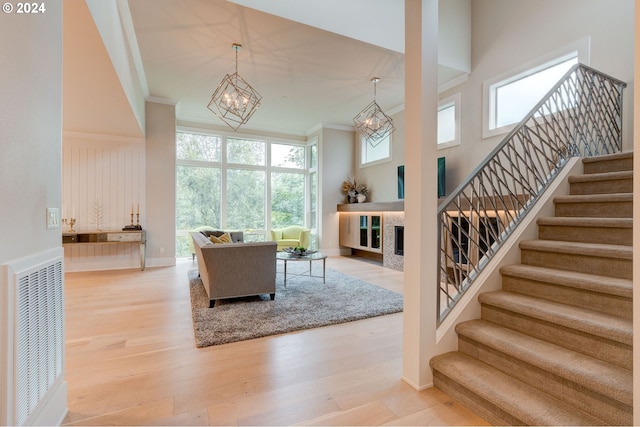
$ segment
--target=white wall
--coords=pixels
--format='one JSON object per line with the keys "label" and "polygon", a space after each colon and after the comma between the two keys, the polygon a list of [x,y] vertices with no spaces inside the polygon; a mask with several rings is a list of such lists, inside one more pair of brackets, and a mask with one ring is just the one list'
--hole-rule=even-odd
{"label": "white wall", "polygon": [[360,167],[360,145],[359,140],[356,144],[356,153],[353,166],[358,182],[366,184],[371,193],[367,198],[367,202],[385,202],[398,200],[397,187],[397,167],[405,164],[405,115],[403,111],[392,116],[396,130],[392,135],[392,154],[391,159],[387,162],[371,166]]}
{"label": "white wall", "polygon": [[[483,82],[538,59],[589,36],[590,42],[590,62],[591,66],[624,81],[629,85],[624,94],[623,148],[628,151],[632,146],[633,124],[633,19],[633,0],[621,0],[613,2],[609,0],[545,0],[534,2],[526,0],[473,0],[471,4],[472,54],[471,73],[467,81],[438,95],[442,98],[461,91],[462,99],[462,142],[459,146],[438,150],[437,157],[445,156],[447,192],[451,192],[506,135],[482,139],[482,86]],[[356,177],[373,189],[369,201],[389,201],[398,199],[395,183],[396,166],[405,163],[404,152],[398,150],[398,145],[404,145],[404,123],[403,112],[392,116],[399,130],[394,133],[395,148],[391,162],[360,169],[355,158]]]}
{"label": "white wall", "polygon": [[534,2],[523,0],[472,0],[472,68],[470,77],[464,84],[440,94],[441,98],[460,90],[462,95],[462,145],[438,151],[440,155],[446,155],[448,188],[453,189],[505,136],[482,139],[482,85],[484,81],[505,73],[557,51],[589,36],[591,45],[590,56],[591,66],[631,84],[625,92],[624,147],[631,148],[633,100],[633,0],[561,0],[542,0]]}
{"label": "white wall", "polygon": [[28,16],[2,13],[0,29],[0,54],[3,64],[0,77],[0,176],[2,199],[0,214],[3,243],[0,247],[0,264],[30,254],[61,246],[60,229],[46,230],[45,214],[47,207],[60,207],[61,188],[62,52],[62,6],[60,1],[53,1],[47,13],[40,16]]}
{"label": "white wall", "polygon": [[354,158],[354,132],[345,130],[334,129],[325,127],[318,132],[319,184],[318,192],[320,196],[319,205],[319,224],[320,228],[318,239],[319,248],[324,252],[330,255],[340,255],[339,240],[339,220],[337,212],[337,204],[344,203],[345,197],[341,190],[341,185],[348,175],[353,176],[354,172],[353,166]]}
{"label": "white wall", "polygon": [[[139,75],[143,69],[137,69],[129,44],[129,39],[121,18],[118,3],[114,1],[94,0],[85,0],[92,15],[97,28],[101,36],[121,85],[141,129],[145,130],[145,97],[149,94],[146,85],[146,80],[141,81]],[[124,11],[128,13],[128,4]],[[131,17],[126,15],[127,19]]]}
{"label": "white wall", "polygon": [[[2,243],[0,247],[0,272],[5,273],[4,265],[14,261],[33,257],[40,253],[59,249],[61,245],[60,229],[46,229],[46,207],[60,208],[61,202],[62,93],[62,0],[46,1],[46,13],[34,15],[20,15],[15,13],[2,13],[0,20],[0,57],[3,63],[0,79],[0,195],[2,199],[0,210]],[[6,367],[11,375],[14,365],[5,366],[6,356],[10,350],[6,340],[13,332],[7,319],[7,276],[0,274],[0,393],[0,425],[6,416],[7,402],[14,402],[17,397],[7,393],[7,380],[4,376]],[[66,394],[47,414],[52,416],[40,422],[53,425],[60,423],[66,414]]]}

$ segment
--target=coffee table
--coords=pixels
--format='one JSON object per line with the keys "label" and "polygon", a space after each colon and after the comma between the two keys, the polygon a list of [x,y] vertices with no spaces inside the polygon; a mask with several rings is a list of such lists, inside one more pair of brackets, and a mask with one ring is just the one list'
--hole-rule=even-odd
{"label": "coffee table", "polygon": [[[285,252],[276,252],[276,260],[282,260],[284,263],[284,286],[286,289],[287,277],[287,263],[290,262],[309,261],[309,270],[301,273],[290,276],[290,279],[307,274],[308,272],[309,277],[315,277],[319,278],[322,277],[324,283],[325,283],[326,261],[327,255],[321,252],[317,252],[307,255],[296,255]],[[322,259],[322,276],[317,276],[312,275],[312,261],[318,261]]]}

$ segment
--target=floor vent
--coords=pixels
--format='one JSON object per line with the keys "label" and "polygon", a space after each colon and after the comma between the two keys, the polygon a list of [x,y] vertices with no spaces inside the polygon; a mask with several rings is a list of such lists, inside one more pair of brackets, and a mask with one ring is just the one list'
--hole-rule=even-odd
{"label": "floor vent", "polygon": [[46,406],[51,389],[63,380],[64,368],[64,300],[63,257],[59,250],[52,250],[6,265],[7,295],[8,333],[6,367],[7,388],[6,393],[6,421],[15,425],[23,425],[38,416],[39,406]]}

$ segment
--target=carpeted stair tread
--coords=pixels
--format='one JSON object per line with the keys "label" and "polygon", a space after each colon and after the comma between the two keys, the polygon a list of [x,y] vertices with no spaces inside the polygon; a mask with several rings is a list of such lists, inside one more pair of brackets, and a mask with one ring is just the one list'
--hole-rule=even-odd
{"label": "carpeted stair tread", "polygon": [[632,298],[633,294],[633,281],[631,280],[583,273],[522,264],[515,264],[502,267],[500,270],[501,274],[516,277],[568,287],[619,296],[626,298]]}
{"label": "carpeted stair tread", "polygon": [[554,197],[554,203],[566,203],[564,204],[573,203],[600,203],[633,202],[633,193],[611,193],[609,194],[601,194],[579,195],[566,195]]}
{"label": "carpeted stair tread", "polygon": [[544,321],[631,346],[633,339],[633,329],[631,320],[566,305],[524,295],[500,290],[480,294],[478,298],[481,304],[485,304],[533,318]]}
{"label": "carpeted stair tread", "polygon": [[624,152],[592,157],[584,158],[582,160],[585,174],[595,173],[609,171],[632,170],[633,166],[633,151],[627,151],[629,152]]}
{"label": "carpeted stair tread", "polygon": [[593,243],[610,244],[631,246],[633,242],[631,229],[632,231],[633,218],[613,218],[570,216],[561,216],[559,217],[542,217],[537,220],[538,230],[538,238],[544,240],[568,241],[588,243]]}
{"label": "carpeted stair tread", "polygon": [[602,421],[586,414],[530,385],[503,373],[492,367],[478,360],[460,352],[451,352],[431,358],[430,366],[436,371],[456,382],[465,389],[477,396],[481,396],[480,400],[489,402],[501,410],[512,415],[526,425],[601,425]]}
{"label": "carpeted stair tread", "polygon": [[619,259],[632,260],[632,247],[628,246],[620,245],[601,244],[563,241],[544,240],[537,239],[533,240],[525,240],[521,242],[519,246],[521,250],[525,250],[540,251],[558,253],[566,253],[587,256],[606,258],[615,258]]}
{"label": "carpeted stair tread", "polygon": [[573,175],[568,177],[568,183],[581,183],[588,182],[605,181],[614,180],[633,179],[633,171],[629,170],[630,171],[623,171],[603,172],[588,174],[577,175]]}
{"label": "carpeted stair tread", "polygon": [[633,223],[633,218],[608,218],[586,217],[542,217],[537,220],[538,225],[564,226],[581,227],[621,228],[625,228],[632,229]]}
{"label": "carpeted stair tread", "polygon": [[498,325],[482,320],[471,320],[457,325],[455,330],[458,334],[520,360],[530,365],[540,368],[557,376],[614,399],[627,405],[633,405],[633,377],[631,371],[594,358]]}

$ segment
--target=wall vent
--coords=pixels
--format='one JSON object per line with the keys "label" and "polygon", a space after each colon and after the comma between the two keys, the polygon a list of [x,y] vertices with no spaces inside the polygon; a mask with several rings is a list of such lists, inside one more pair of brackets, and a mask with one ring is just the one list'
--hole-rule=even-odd
{"label": "wall vent", "polygon": [[31,424],[48,405],[56,388],[64,381],[64,299],[63,254],[60,248],[32,256],[6,265],[8,331],[7,342],[3,347],[8,352],[2,368],[6,370],[3,375],[7,381],[5,419],[1,420],[13,425]]}

